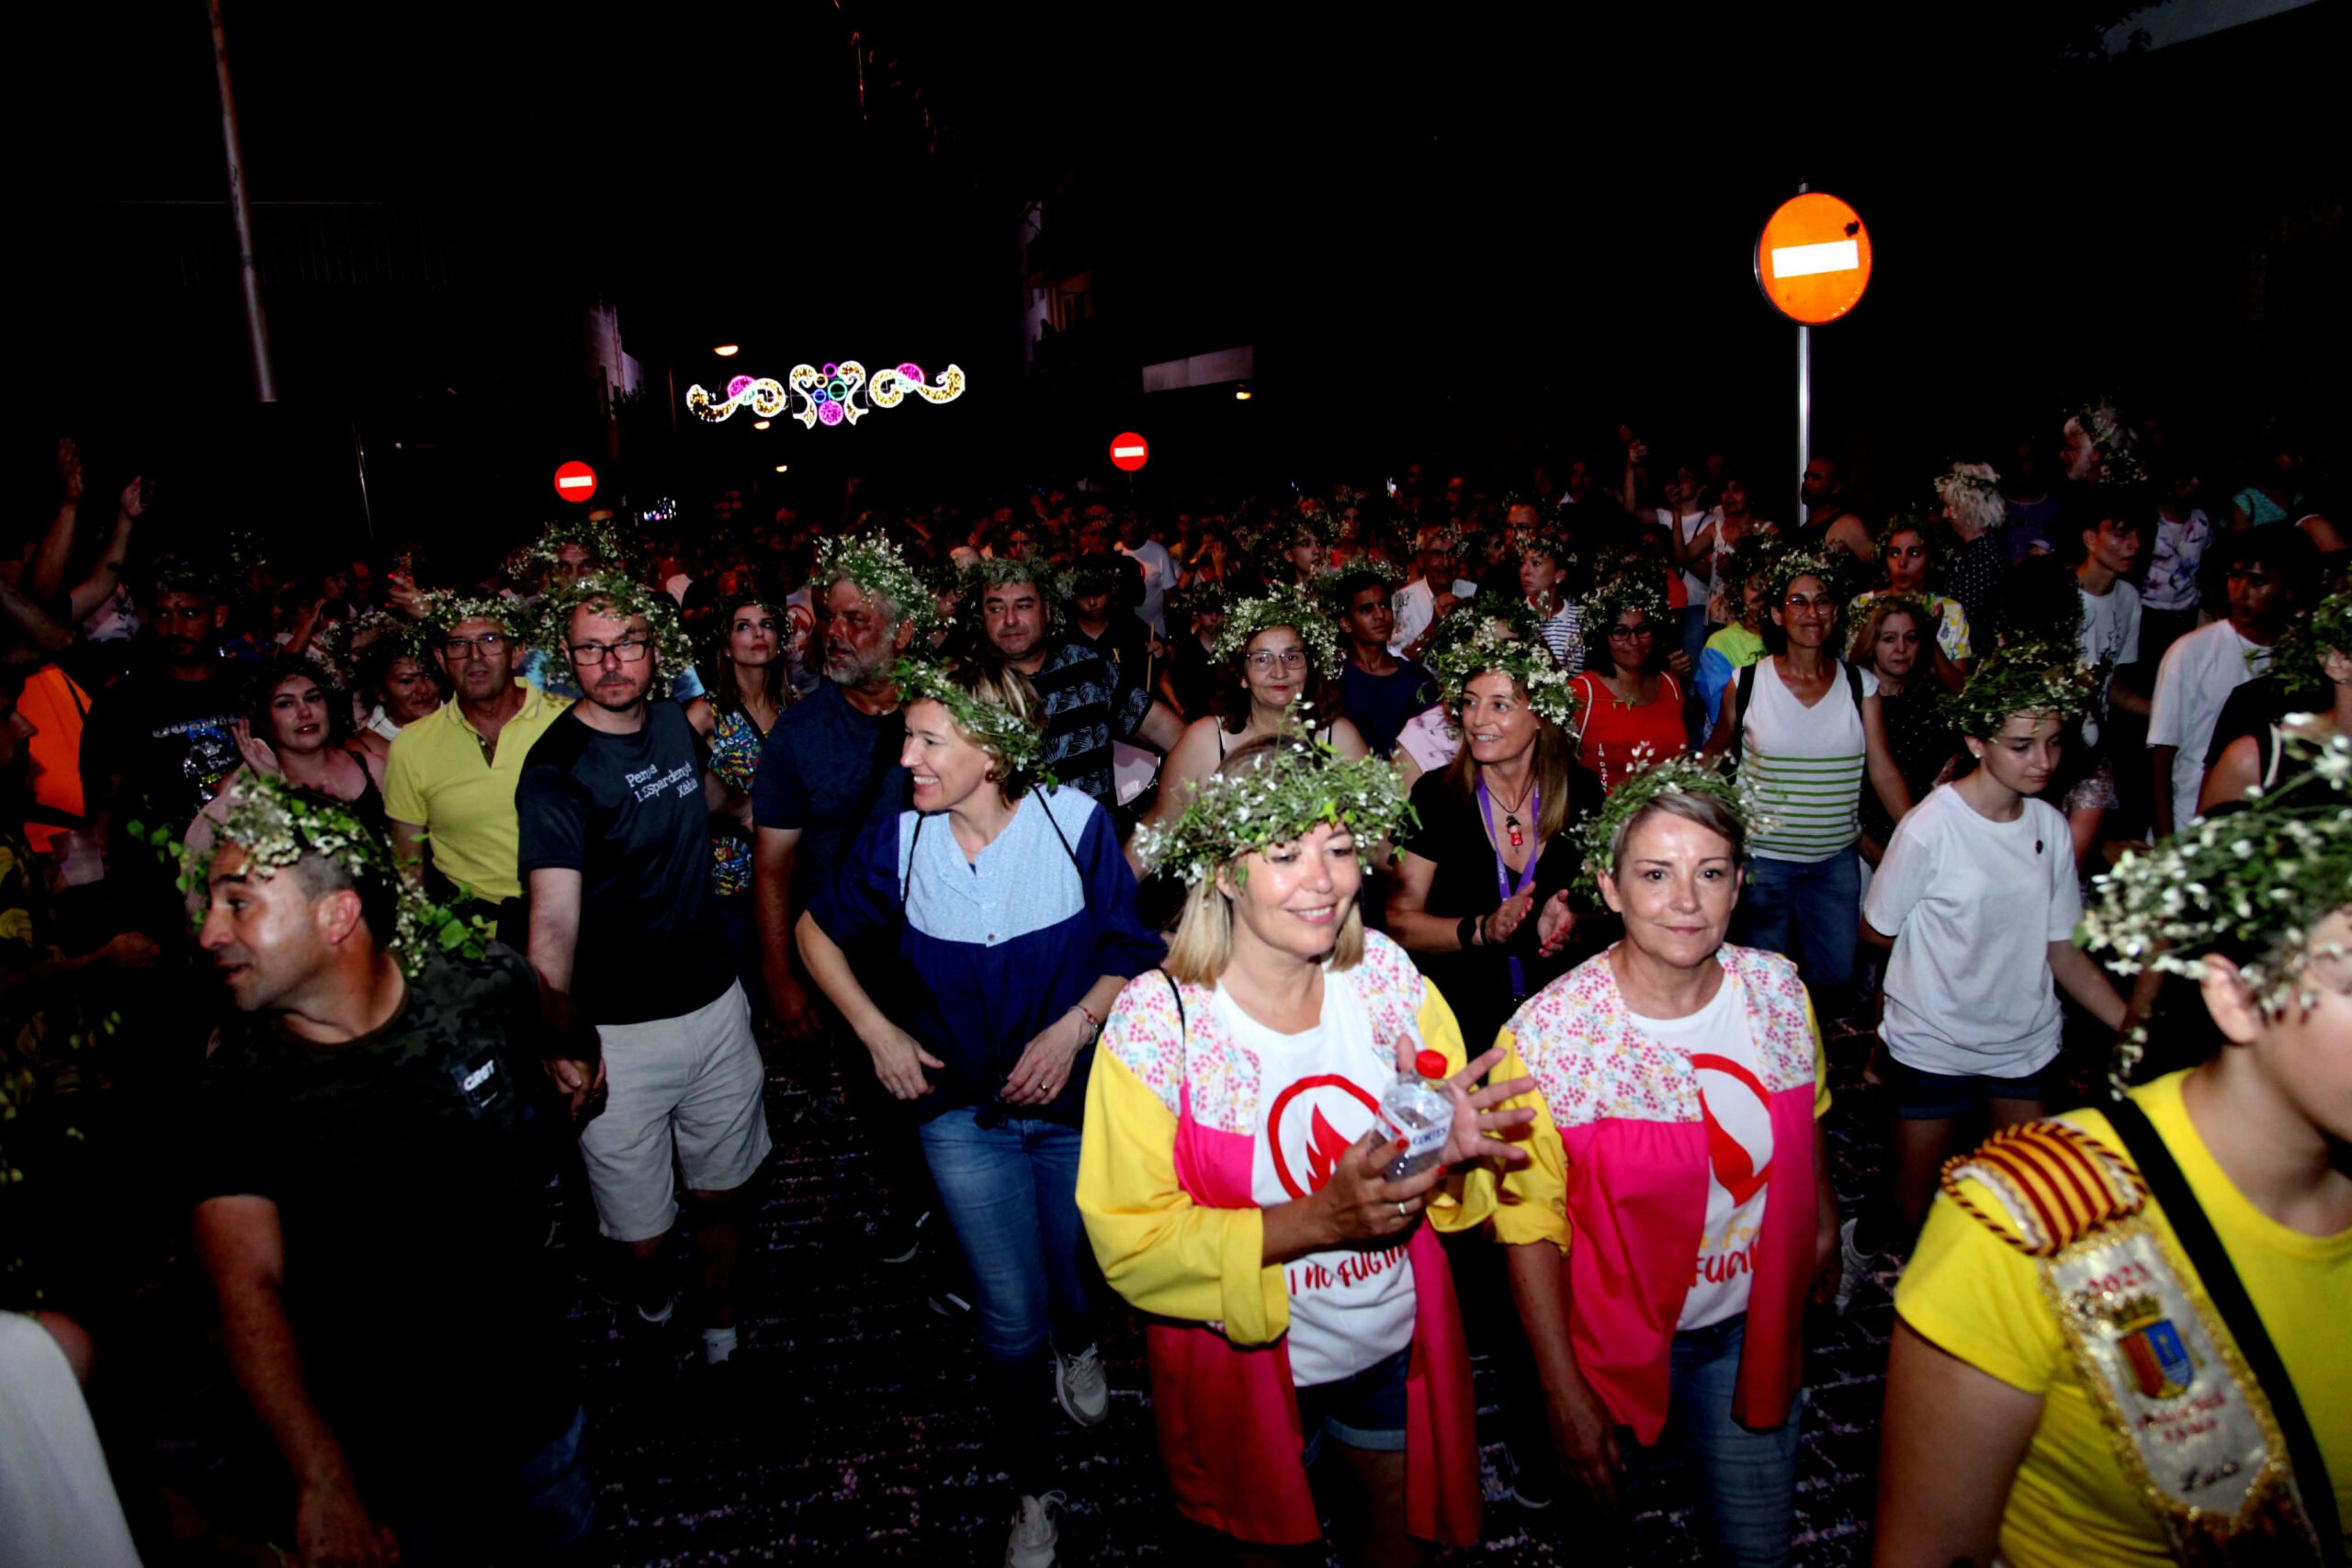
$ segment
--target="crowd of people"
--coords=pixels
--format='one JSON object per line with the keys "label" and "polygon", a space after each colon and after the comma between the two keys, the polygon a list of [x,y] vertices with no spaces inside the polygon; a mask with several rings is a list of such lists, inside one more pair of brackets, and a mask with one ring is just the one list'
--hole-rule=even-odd
{"label": "crowd of people", "polygon": [[[318,559],[190,521],[149,548],[153,486],[128,475],[110,525],[84,526],[82,457],[62,442],[54,518],[3,561],[0,1097],[0,1562],[111,1563],[247,1551],[309,1564],[593,1561],[597,1440],[554,1327],[580,1254],[548,1248],[549,1191],[572,1192],[600,1237],[586,1279],[648,1368],[690,1346],[708,1410],[744,1405],[743,1247],[771,1152],[770,1079],[800,1077],[875,1150],[876,1261],[935,1269],[977,1337],[1008,1568],[1046,1568],[1078,1479],[1053,1472],[1047,1423],[1111,1419],[1103,1337],[1138,1323],[1168,1495],[1204,1553],[1272,1563],[1332,1547],[1350,1563],[1400,1564],[1482,1538],[1473,1349],[1502,1367],[1508,1500],[1609,1522],[1628,1472],[1678,1450],[1710,1562],[1789,1562],[1809,1334],[1899,1268],[1874,1552],[1885,1565],[2340,1562],[2352,1500],[2352,1365],[2327,1327],[2352,1279],[2352,632],[2344,532],[2291,451],[2221,504],[2180,438],[2098,403],[2014,446],[1953,462],[1873,520],[1815,457],[1797,518],[1763,516],[1759,476],[1700,446],[1672,458],[1641,439],[1490,487],[1430,474],[1159,513],[1040,488],[1004,506],[713,522],[582,511],[492,557],[475,541]],[[232,1484],[197,1498],[152,1484],[105,1422],[128,1303],[197,1280],[249,1431]],[[1828,1180],[1826,1019],[1871,1032],[1890,1180],[1848,1213]]]}

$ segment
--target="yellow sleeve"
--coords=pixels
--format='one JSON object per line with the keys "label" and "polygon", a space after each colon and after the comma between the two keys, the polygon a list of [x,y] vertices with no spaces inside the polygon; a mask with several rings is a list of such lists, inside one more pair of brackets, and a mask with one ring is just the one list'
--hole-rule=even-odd
{"label": "yellow sleeve", "polygon": [[[1449,1233],[1474,1229],[1488,1221],[1497,1207],[1497,1180],[1494,1168],[1482,1163],[1450,1173],[1442,1183],[1430,1194],[1426,1212],[1434,1229]],[[1439,1050],[1445,1056],[1450,1074],[1459,1074],[1467,1065],[1466,1047],[1452,1008],[1434,985],[1425,984],[1423,999],[1416,1019],[1423,1048]]]}
{"label": "yellow sleeve", "polygon": [[[1940,1348],[2005,1383],[2033,1395],[2048,1392],[2066,1351],[2051,1307],[2042,1297],[2037,1262],[2007,1244],[1943,1192],[1938,1194],[1911,1261],[1898,1282],[1894,1300],[1899,1314],[1916,1331]],[[2006,1225],[2006,1217],[1997,1199],[1981,1182],[1962,1183],[1973,1205]]]}
{"label": "yellow sleeve", "polygon": [[1816,1081],[1815,1116],[1817,1120],[1826,1115],[1833,1100],[1828,1086],[1828,1066],[1819,1026],[1808,987],[1804,992],[1806,1022],[1812,1039]]}
{"label": "yellow sleeve", "polygon": [[390,748],[383,787],[384,808],[390,819],[414,827],[427,825],[427,808],[418,779],[417,754],[422,739],[421,735],[403,746],[403,736],[395,736]]}
{"label": "yellow sleeve", "polygon": [[[1492,1218],[1496,1239],[1512,1245],[1548,1241],[1566,1253],[1571,1238],[1566,1214],[1565,1145],[1541,1093],[1532,1091],[1507,1103],[1507,1108],[1532,1107],[1536,1112],[1534,1122],[1515,1131],[1515,1140],[1532,1156],[1527,1164],[1506,1170],[1499,1179],[1498,1201]],[[1507,1027],[1497,1037],[1506,1055],[1494,1076],[1506,1079],[1527,1076],[1513,1031]]]}
{"label": "yellow sleeve", "polygon": [[1269,1344],[1287,1331],[1289,1298],[1282,1269],[1263,1264],[1263,1214],[1258,1208],[1223,1209],[1196,1206],[1177,1182],[1172,1156],[1178,1119],[1114,1054],[1098,1050],[1091,1073],[1076,1199],[1104,1280],[1137,1310],[1178,1320],[1222,1323],[1227,1337],[1237,1346]]}

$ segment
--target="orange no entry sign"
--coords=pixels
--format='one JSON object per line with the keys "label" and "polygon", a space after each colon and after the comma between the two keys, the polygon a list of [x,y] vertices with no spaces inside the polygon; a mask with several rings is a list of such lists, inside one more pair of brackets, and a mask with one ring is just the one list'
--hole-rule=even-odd
{"label": "orange no entry sign", "polygon": [[1818,325],[1836,321],[1850,310],[1862,296],[1871,276],[1872,257],[1870,237],[1857,212],[1847,203],[1825,193],[1808,192],[1785,202],[1770,216],[1758,241],[1754,263],[1757,280],[1772,307],[1800,324]]}

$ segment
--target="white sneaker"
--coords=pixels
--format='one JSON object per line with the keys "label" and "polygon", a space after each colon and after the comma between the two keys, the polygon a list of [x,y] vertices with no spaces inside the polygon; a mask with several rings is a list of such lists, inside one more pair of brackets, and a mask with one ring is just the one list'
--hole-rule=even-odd
{"label": "white sneaker", "polygon": [[1855,1240],[1859,1217],[1844,1220],[1839,1230],[1840,1273],[1834,1301],[1836,1312],[1841,1317],[1846,1314],[1850,1301],[1861,1282],[1871,1275],[1873,1257],[1859,1251]]}
{"label": "white sneaker", "polygon": [[1055,1351],[1054,1381],[1057,1400],[1069,1418],[1081,1427],[1091,1427],[1104,1421],[1108,1407],[1107,1382],[1096,1346],[1091,1345],[1068,1358]]}
{"label": "white sneaker", "polygon": [[1005,1568],[1052,1568],[1057,1562],[1057,1529],[1051,1511],[1067,1505],[1066,1495],[1057,1490],[1037,1495],[1023,1495],[1008,1540],[1004,1559]]}

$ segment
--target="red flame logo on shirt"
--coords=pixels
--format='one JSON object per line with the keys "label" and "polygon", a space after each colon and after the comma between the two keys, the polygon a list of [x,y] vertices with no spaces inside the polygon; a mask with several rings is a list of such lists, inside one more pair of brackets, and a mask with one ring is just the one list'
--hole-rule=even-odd
{"label": "red flame logo on shirt", "polygon": [[1326,1184],[1331,1173],[1351,1146],[1351,1142],[1335,1130],[1317,1108],[1311,1112],[1310,1134],[1306,1148],[1310,1190],[1319,1191]]}
{"label": "red flame logo on shirt", "polygon": [[1276,1096],[1269,1111],[1266,1130],[1275,1177],[1293,1198],[1303,1198],[1322,1188],[1352,1143],[1325,1118],[1319,1106],[1310,1105],[1306,1138],[1302,1140],[1309,1185],[1302,1185],[1290,1168],[1284,1136],[1285,1114],[1301,1096],[1317,1089],[1338,1089],[1363,1105],[1378,1121],[1378,1102],[1367,1090],[1342,1074],[1317,1074],[1296,1080]]}
{"label": "red flame logo on shirt", "polygon": [[[1755,1168],[1749,1152],[1719,1124],[1702,1093],[1700,1104],[1709,1144],[1709,1155],[1715,1179],[1727,1190],[1736,1206],[1746,1203],[1767,1181],[1770,1160],[1763,1169]],[[1704,1054],[1690,1056],[1693,1069],[1711,1069],[1735,1079],[1769,1109],[1770,1099],[1757,1076],[1739,1064],[1723,1056]]]}

